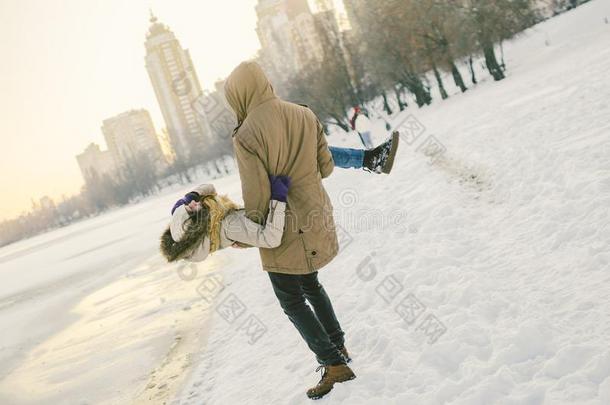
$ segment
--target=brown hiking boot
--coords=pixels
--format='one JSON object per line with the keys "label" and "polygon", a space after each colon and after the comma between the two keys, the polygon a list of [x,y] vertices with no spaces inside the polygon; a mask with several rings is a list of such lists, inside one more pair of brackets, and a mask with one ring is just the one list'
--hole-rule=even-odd
{"label": "brown hiking boot", "polygon": [[331,391],[335,383],[343,382],[354,379],[356,377],[352,370],[345,364],[320,366],[316,369],[316,372],[323,368],[322,378],[315,387],[309,389],[307,392],[307,396],[312,399],[319,399]]}
{"label": "brown hiking boot", "polygon": [[351,362],[352,360],[345,346],[344,346],[339,349],[339,350],[342,355],[347,363]]}

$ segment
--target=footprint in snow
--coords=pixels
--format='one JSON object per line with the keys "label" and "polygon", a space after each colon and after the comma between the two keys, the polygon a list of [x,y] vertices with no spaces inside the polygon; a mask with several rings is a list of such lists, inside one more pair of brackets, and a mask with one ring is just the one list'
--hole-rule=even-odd
{"label": "footprint in snow", "polygon": [[468,164],[457,159],[445,156],[443,156],[433,162],[433,166],[444,172],[449,178],[449,182],[457,182],[459,185],[468,190],[480,193],[490,190],[493,186],[491,176],[486,168],[472,164]]}

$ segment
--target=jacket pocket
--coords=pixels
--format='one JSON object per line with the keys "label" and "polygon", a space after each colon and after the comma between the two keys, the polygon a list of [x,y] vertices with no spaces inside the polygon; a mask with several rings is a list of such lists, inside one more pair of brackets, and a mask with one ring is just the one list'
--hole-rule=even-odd
{"label": "jacket pocket", "polygon": [[300,239],[308,269],[311,270],[313,269],[312,260],[312,256],[314,256],[318,253],[314,250],[312,250],[308,249],[308,247],[304,237],[304,232],[301,230],[299,230],[299,239]]}

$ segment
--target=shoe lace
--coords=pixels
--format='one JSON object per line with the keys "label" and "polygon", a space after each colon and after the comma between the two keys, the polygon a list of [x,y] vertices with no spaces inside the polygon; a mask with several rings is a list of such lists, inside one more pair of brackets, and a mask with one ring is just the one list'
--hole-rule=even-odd
{"label": "shoe lace", "polygon": [[327,373],[327,367],[323,365],[321,365],[316,368],[315,372],[321,371],[321,376],[320,383],[323,380]]}

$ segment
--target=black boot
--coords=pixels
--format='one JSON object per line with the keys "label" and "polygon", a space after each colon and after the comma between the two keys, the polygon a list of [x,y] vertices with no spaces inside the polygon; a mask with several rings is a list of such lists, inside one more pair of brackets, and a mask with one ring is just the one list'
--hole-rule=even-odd
{"label": "black boot", "polygon": [[388,174],[391,172],[399,141],[399,131],[393,131],[391,138],[382,144],[372,149],[365,151],[364,156],[363,168],[366,170],[377,173],[384,173]]}

